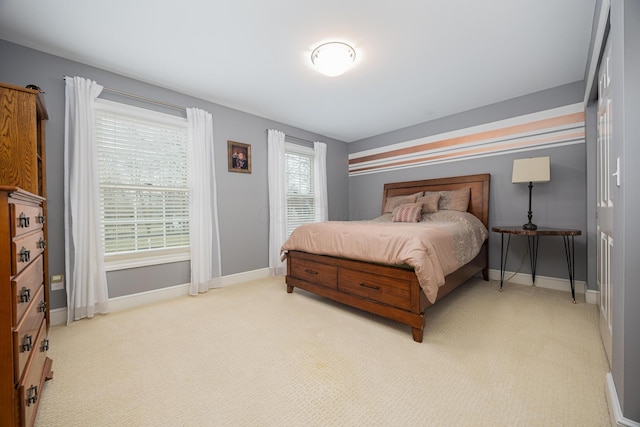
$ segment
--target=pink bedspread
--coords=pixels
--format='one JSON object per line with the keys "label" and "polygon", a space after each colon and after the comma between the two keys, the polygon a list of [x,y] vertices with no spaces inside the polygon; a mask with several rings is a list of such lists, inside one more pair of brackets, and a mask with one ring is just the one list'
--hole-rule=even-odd
{"label": "pink bedspread", "polygon": [[286,258],[286,251],[293,250],[393,265],[405,264],[414,268],[417,278],[429,301],[434,303],[437,295],[438,288],[444,284],[445,276],[472,260],[478,253],[488,233],[483,224],[471,214],[453,211],[441,211],[436,213],[423,216],[423,221],[418,223],[392,223],[385,216],[373,221],[334,221],[302,225],[296,229],[282,247],[282,258]]}

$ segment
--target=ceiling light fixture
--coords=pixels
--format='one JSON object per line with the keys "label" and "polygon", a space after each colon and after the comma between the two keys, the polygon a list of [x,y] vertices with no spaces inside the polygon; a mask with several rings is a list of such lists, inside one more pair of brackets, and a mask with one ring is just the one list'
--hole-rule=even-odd
{"label": "ceiling light fixture", "polygon": [[311,54],[311,60],[316,69],[321,73],[330,77],[338,76],[344,73],[352,66],[355,61],[356,55],[354,48],[347,44],[342,42],[329,42],[320,45],[313,50]]}

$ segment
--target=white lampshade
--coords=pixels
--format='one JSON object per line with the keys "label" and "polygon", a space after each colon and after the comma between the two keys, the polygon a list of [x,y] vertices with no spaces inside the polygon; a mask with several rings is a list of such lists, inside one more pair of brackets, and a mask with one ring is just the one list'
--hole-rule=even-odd
{"label": "white lampshade", "polygon": [[329,42],[316,47],[311,54],[311,60],[315,68],[321,73],[330,77],[334,77],[342,74],[352,66],[355,60],[356,54],[354,49],[346,43],[338,42]]}
{"label": "white lampshade", "polygon": [[519,159],[514,160],[512,175],[512,183],[546,182],[550,181],[550,158],[548,156],[544,157]]}

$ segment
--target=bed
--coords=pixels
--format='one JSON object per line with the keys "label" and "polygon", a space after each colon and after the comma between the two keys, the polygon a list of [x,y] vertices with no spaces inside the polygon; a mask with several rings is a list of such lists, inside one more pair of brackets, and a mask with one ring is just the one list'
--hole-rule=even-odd
{"label": "bed", "polygon": [[[364,234],[359,234],[359,227],[377,227],[376,222],[383,228],[376,232],[379,239],[391,227],[401,230],[400,234],[418,234],[427,229],[439,229],[434,226],[425,227],[422,222],[444,215],[446,211],[430,214],[421,214],[418,224],[402,224],[398,227],[397,219],[405,212],[415,212],[414,203],[398,205],[389,213],[391,203],[421,194],[426,195],[459,193],[468,191],[467,213],[457,212],[465,221],[478,223],[485,231],[488,227],[490,174],[473,175],[384,184],[382,203],[382,215],[373,221],[331,222],[298,227],[283,246],[283,258],[287,259],[286,291],[291,294],[296,287],[342,303],[410,326],[414,341],[422,343],[425,310],[472,277],[481,273],[484,279],[488,281],[488,231],[481,241],[468,245],[458,242],[457,246],[477,246],[473,253],[465,255],[469,260],[460,265],[460,259],[447,261],[450,257],[436,252],[437,256],[430,253],[442,246],[453,245],[453,243],[434,244],[427,255],[417,254],[415,246],[410,247],[406,236],[399,237],[401,243],[385,242],[388,248],[394,248],[385,260],[377,259],[373,244]],[[342,235],[349,234],[349,239],[342,239],[342,244],[356,248],[362,248],[366,256],[353,252],[334,252],[316,244],[331,234],[322,227],[337,227],[337,241]],[[436,265],[435,258],[445,261],[445,266]],[[421,226],[420,231],[409,232],[410,227]],[[404,253],[397,257],[395,251]],[[390,222],[391,214],[395,222]]]}

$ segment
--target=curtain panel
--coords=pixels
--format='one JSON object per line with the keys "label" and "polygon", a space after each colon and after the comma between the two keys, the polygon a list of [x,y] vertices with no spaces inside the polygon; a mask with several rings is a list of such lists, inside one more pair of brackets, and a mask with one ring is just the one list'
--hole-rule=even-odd
{"label": "curtain panel", "polygon": [[65,272],[67,276],[67,323],[87,317],[91,318],[97,313],[108,313],[108,293],[100,226],[100,194],[95,127],[94,101],[104,88],[94,81],[78,77],[66,77],[65,82],[65,128],[64,151],[65,168],[64,177]]}
{"label": "curtain panel", "polygon": [[287,216],[286,195],[285,170],[285,134],[280,131],[268,129],[268,178],[269,200],[269,271],[271,276],[282,275],[286,274],[286,264],[280,260],[281,248],[286,239],[287,231],[286,214]]}
{"label": "curtain panel", "polygon": [[327,147],[325,143],[319,142],[314,142],[314,189],[315,197],[314,202],[315,221],[319,222],[328,221],[328,206],[327,183],[326,160]]}
{"label": "curtain panel", "polygon": [[211,114],[204,110],[193,108],[187,108],[187,115],[189,138],[189,175],[190,235],[191,278],[189,294],[194,295],[204,292],[218,283],[221,275],[221,260],[217,202],[214,162],[213,137],[213,118]]}

